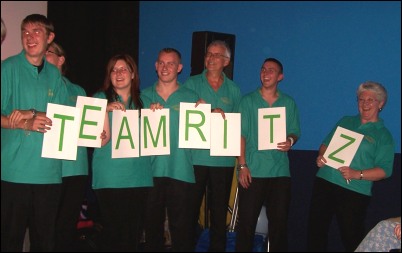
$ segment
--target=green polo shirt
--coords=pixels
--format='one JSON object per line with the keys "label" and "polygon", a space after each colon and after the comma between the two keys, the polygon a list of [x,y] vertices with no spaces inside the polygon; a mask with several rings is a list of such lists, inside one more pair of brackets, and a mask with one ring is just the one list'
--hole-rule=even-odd
{"label": "green polo shirt", "polygon": [[[231,80],[222,72],[224,79],[220,88],[216,92],[207,81],[206,74],[207,70],[204,70],[202,74],[191,76],[184,84],[184,86],[196,92],[200,98],[206,101],[206,103],[211,104],[211,108],[221,108],[226,113],[233,113],[237,112],[237,107],[241,98],[241,94],[239,86]],[[199,165],[219,167],[229,167],[235,165],[235,157],[231,156],[210,156],[210,149],[194,149],[193,154],[194,156],[193,161],[195,165]]]}
{"label": "green polo shirt", "polygon": [[[376,122],[369,122],[365,124],[361,123],[360,115],[359,114],[355,116],[345,116],[340,120],[326,137],[323,142],[324,145],[328,146],[338,126],[342,127],[360,134],[365,135],[350,165],[351,168],[357,170],[362,170],[364,175],[364,170],[378,167],[383,169],[387,177],[391,176],[393,168],[395,147],[394,141],[392,136],[388,129],[386,128],[382,119]],[[348,185],[339,171],[329,166],[325,166],[318,169],[317,176],[340,186],[365,195],[371,196],[373,181],[363,180],[352,180]]]}
{"label": "green polo shirt", "polygon": [[[150,156],[146,156],[123,158],[111,158],[112,154],[112,139],[105,146],[94,149],[92,164],[92,185],[93,189],[114,188],[146,187],[150,187],[153,186],[153,181]],[[106,95],[102,92],[98,92],[93,96],[96,98],[106,99]],[[142,97],[144,108],[149,108],[149,102],[146,98]],[[112,132],[112,112],[109,112],[109,125]],[[130,108],[127,104],[125,108],[134,109],[136,108]],[[122,101],[120,96],[118,100]],[[140,138],[140,136],[135,136],[136,138]],[[138,121],[140,127],[140,120],[139,122]]]}
{"label": "green polo shirt", "polygon": [[259,88],[257,90],[246,95],[240,100],[239,110],[241,114],[241,121],[242,127],[241,131],[242,135],[246,140],[245,158],[252,177],[264,178],[277,177],[290,177],[289,161],[287,152],[279,151],[275,149],[269,150],[258,150],[258,109],[263,108],[286,107],[286,135],[293,134],[300,138],[301,133],[300,129],[299,114],[296,104],[293,98],[285,94],[278,90],[279,97],[271,107],[262,97]]}
{"label": "green polo shirt", "polygon": [[[32,108],[45,113],[48,103],[62,104],[66,104],[67,92],[66,87],[62,82],[60,71],[53,65],[49,63],[44,59],[44,66],[40,73],[38,73],[38,68],[29,63],[25,56],[24,50],[19,54],[8,58],[2,62],[1,69],[1,115],[10,115],[14,109],[22,109],[26,110]],[[48,184],[61,183],[62,168],[62,159],[41,158],[43,138],[44,134],[38,132],[30,131],[28,136],[23,129],[11,129],[1,128],[1,179],[8,182],[35,184]]]}
{"label": "green polo shirt", "polygon": [[178,148],[179,138],[179,124],[180,102],[195,103],[198,99],[198,95],[193,91],[179,84],[179,88],[175,92],[171,94],[167,101],[160,97],[156,91],[156,82],[154,85],[143,90],[142,94],[150,99],[153,104],[157,102],[164,106],[164,108],[169,109],[170,117],[170,155],[162,155],[152,156],[152,168],[154,177],[167,177],[186,182],[193,183],[195,182],[195,178],[194,174],[192,149],[184,148]]}
{"label": "green polo shirt", "polygon": [[[62,176],[64,177],[80,175],[88,175],[88,164],[87,147],[78,146],[77,151],[77,155],[76,160],[62,160]],[[66,77],[62,77],[63,81],[67,88],[68,94],[68,100],[67,105],[75,107],[76,106],[77,96],[86,96],[86,93],[84,89],[78,85],[71,83]]]}

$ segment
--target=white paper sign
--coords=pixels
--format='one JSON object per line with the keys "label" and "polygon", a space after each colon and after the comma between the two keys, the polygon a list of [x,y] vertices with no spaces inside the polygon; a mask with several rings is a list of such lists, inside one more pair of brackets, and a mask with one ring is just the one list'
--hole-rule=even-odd
{"label": "white paper sign", "polygon": [[181,102],[180,105],[179,133],[179,148],[189,148],[210,149],[210,138],[211,104],[199,104],[196,108],[194,103],[187,103]]}
{"label": "white paper sign", "polygon": [[72,160],[76,160],[78,136],[81,114],[81,108],[49,103],[47,105],[46,116],[52,120],[52,124],[51,129],[47,131],[44,135],[42,149],[42,157],[51,158]]}
{"label": "white paper sign", "polygon": [[240,156],[241,136],[241,113],[225,113],[225,121],[220,113],[211,113],[211,141],[210,156]]}
{"label": "white paper sign", "polygon": [[160,109],[153,111],[150,109],[141,109],[141,156],[160,155],[170,155],[170,109]]}
{"label": "white paper sign", "polygon": [[119,110],[114,110],[113,112],[112,131],[112,158],[120,158],[139,157],[139,153],[140,148],[139,143],[139,110],[126,110],[126,112]]}
{"label": "white paper sign", "polygon": [[277,107],[275,108],[262,108],[258,109],[258,150],[264,150],[277,149],[277,143],[286,141],[286,107]]}
{"label": "white paper sign", "polygon": [[79,134],[78,146],[95,147],[101,147],[101,141],[100,136],[103,131],[107,101],[106,99],[102,99],[89,97],[78,96],[76,106],[77,107],[82,109],[82,113],[81,124]]}
{"label": "white paper sign", "polygon": [[360,134],[338,126],[325,152],[324,157],[327,161],[326,165],[337,169],[343,166],[349,166],[354,157],[361,142],[364,136],[364,135]]}

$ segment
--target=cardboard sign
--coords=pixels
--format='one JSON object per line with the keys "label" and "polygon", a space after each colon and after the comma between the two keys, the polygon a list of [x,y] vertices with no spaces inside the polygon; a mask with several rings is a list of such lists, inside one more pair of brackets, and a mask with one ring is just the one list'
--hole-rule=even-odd
{"label": "cardboard sign", "polygon": [[241,142],[241,113],[225,113],[225,120],[220,113],[211,113],[211,139],[210,156],[240,156]]}
{"label": "cardboard sign", "polygon": [[286,107],[277,107],[275,108],[262,108],[258,109],[258,150],[264,150],[277,149],[277,143],[286,141]]}
{"label": "cardboard sign", "polygon": [[52,124],[51,129],[44,133],[41,157],[71,160],[76,160],[77,152],[78,135],[79,131],[81,112],[80,108],[49,103],[47,105],[46,116],[52,120]]}
{"label": "cardboard sign", "polygon": [[323,156],[327,161],[326,165],[337,169],[343,166],[349,166],[351,163],[364,136],[364,135],[360,134],[338,126]]}

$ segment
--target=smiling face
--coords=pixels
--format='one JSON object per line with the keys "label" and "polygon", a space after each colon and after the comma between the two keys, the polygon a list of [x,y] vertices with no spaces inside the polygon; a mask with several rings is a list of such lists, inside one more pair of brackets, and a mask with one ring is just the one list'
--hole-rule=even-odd
{"label": "smiling face", "polygon": [[116,91],[116,93],[121,94],[120,91],[124,92],[128,92],[130,91],[131,83],[134,77],[134,74],[130,68],[125,61],[120,59],[121,60],[117,60],[110,74],[110,78],[113,86]]}
{"label": "smiling face", "polygon": [[230,64],[230,59],[227,55],[225,47],[221,45],[211,45],[208,49],[208,50],[205,55],[205,61],[204,59],[205,66],[208,71],[212,71],[216,70],[217,71],[222,72],[225,67]]}
{"label": "smiling face", "polygon": [[366,90],[362,92],[361,92],[358,98],[358,107],[361,117],[362,122],[365,123],[370,122],[374,122],[378,121],[378,116],[380,109],[384,106],[384,102],[378,100],[375,91]]}
{"label": "smiling face", "polygon": [[22,45],[25,51],[28,61],[32,64],[37,66],[41,64],[46,51],[49,44],[53,41],[54,37],[54,32],[47,33],[45,27],[39,23],[28,23],[24,25],[21,31],[21,37]]}
{"label": "smiling face", "polygon": [[271,88],[276,86],[283,78],[283,74],[280,70],[280,68],[277,63],[276,63],[272,61],[266,61],[261,68],[260,73],[260,79],[263,87],[266,88]]}
{"label": "smiling face", "polygon": [[173,52],[161,52],[155,65],[159,80],[165,83],[176,82],[177,77],[178,75],[181,71],[183,67],[177,54]]}

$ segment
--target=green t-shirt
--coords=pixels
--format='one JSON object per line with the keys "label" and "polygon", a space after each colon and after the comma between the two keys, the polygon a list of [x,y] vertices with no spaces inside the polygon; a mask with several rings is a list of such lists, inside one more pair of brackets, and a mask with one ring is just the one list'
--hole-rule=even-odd
{"label": "green t-shirt", "polygon": [[158,102],[166,108],[170,110],[170,155],[165,155],[151,156],[153,175],[155,177],[167,177],[191,183],[195,183],[195,179],[193,166],[192,149],[184,148],[178,148],[179,138],[179,124],[180,102],[195,103],[198,99],[198,95],[193,91],[179,84],[179,88],[175,92],[171,94],[167,101],[160,97],[156,91],[156,82],[154,85],[143,90],[142,94],[148,97],[152,103]]}
{"label": "green t-shirt", "polygon": [[[67,92],[66,87],[62,82],[60,71],[53,65],[49,63],[44,59],[43,68],[38,74],[38,68],[29,63],[25,56],[25,52],[23,51],[19,54],[8,58],[2,62],[1,69],[1,114],[5,116],[10,114],[15,109],[21,109],[25,110],[33,108],[39,111],[45,112],[49,103],[61,104],[66,105]],[[36,184],[48,184],[61,183],[62,169],[62,159],[41,158],[43,138],[44,134],[39,132],[31,131],[27,135],[23,129],[11,129],[1,128],[1,179],[8,182]]]}
{"label": "green t-shirt", "polygon": [[[361,124],[360,114],[355,116],[346,116],[339,120],[333,129],[326,137],[323,142],[324,145],[328,146],[338,126],[340,126],[354,132],[364,135],[364,137],[350,165],[352,169],[365,171],[364,170],[378,167],[383,169],[387,178],[392,174],[394,159],[394,151],[395,145],[391,134],[387,128],[385,127],[382,118],[377,122],[370,122],[365,124]],[[322,178],[330,182],[359,193],[370,196],[373,195],[371,191],[373,183],[372,181],[364,180],[352,180],[348,185],[339,171],[329,166],[324,166],[319,169],[316,176]]]}
{"label": "green t-shirt", "polygon": [[[80,175],[88,175],[88,164],[87,147],[78,146],[77,151],[77,155],[76,160],[62,160],[62,176],[64,177]],[[75,107],[76,106],[77,96],[86,96],[86,93],[84,89],[78,85],[71,83],[66,77],[62,77],[63,83],[66,85],[68,93],[68,100],[67,105]]]}
{"label": "green t-shirt", "polygon": [[245,158],[252,177],[264,178],[275,177],[290,177],[289,161],[287,152],[283,152],[275,149],[271,150],[258,150],[258,109],[261,108],[286,107],[286,135],[293,134],[300,138],[301,133],[300,130],[299,113],[296,105],[294,99],[278,90],[279,97],[271,107],[262,97],[260,93],[260,87],[257,90],[246,95],[240,100],[239,111],[241,114],[241,121],[242,127],[241,131],[242,135],[246,140]]}
{"label": "green t-shirt", "polygon": [[[153,179],[151,167],[151,156],[146,156],[123,158],[112,158],[112,139],[106,145],[100,148],[95,148],[94,150],[92,164],[92,185],[93,189],[114,188],[146,187],[149,187],[153,186]],[[99,92],[93,95],[96,98],[106,99],[106,95],[102,92]],[[142,97],[144,108],[149,108],[149,103],[146,98]],[[112,132],[112,112],[109,112],[109,125]],[[126,105],[126,108],[131,109],[136,109],[131,106]],[[120,96],[118,100],[122,101]],[[134,137],[139,138],[139,135]],[[140,127],[140,120],[139,125]]]}
{"label": "green t-shirt", "polygon": [[[216,92],[207,81],[206,74],[207,70],[204,70],[202,74],[191,76],[184,84],[184,86],[196,92],[200,98],[207,102],[205,103],[211,104],[211,108],[221,108],[226,113],[236,113],[238,108],[238,104],[241,98],[241,94],[239,86],[231,80],[223,73],[224,80],[220,88]],[[221,167],[229,167],[235,165],[235,157],[231,156],[210,156],[210,149],[193,149],[193,161],[195,165],[199,165]]]}

